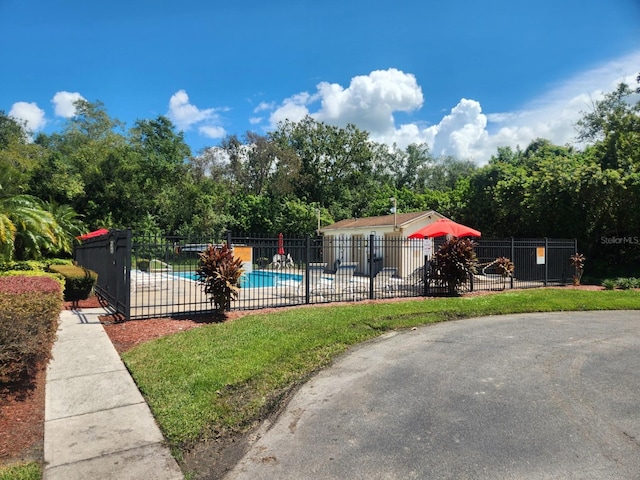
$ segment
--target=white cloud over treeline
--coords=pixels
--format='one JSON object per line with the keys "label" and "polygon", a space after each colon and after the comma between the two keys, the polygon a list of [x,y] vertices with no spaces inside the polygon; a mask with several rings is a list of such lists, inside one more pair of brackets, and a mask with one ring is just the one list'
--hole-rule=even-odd
{"label": "white cloud over treeline", "polygon": [[[47,123],[46,115],[45,111],[34,102],[25,102],[21,101],[13,104],[8,115],[24,124],[29,132],[35,133],[43,129]],[[55,94],[51,101],[54,108],[54,112],[55,116],[66,118],[74,117],[76,110],[74,103],[78,100],[84,99],[78,92],[72,92],[60,91]]]}
{"label": "white cloud over treeline", "polygon": [[560,145],[572,143],[576,136],[574,125],[604,93],[614,90],[619,82],[634,83],[640,61],[639,51],[568,79],[542,96],[523,105],[520,110],[511,112],[483,112],[480,100],[463,98],[436,124],[425,126],[418,122],[398,125],[394,116],[395,112],[413,112],[413,117],[418,117],[424,101],[424,94],[414,75],[395,69],[374,71],[367,75],[354,77],[348,87],[322,82],[317,85],[315,92],[299,92],[285,99],[272,109],[269,119],[269,127],[273,128],[283,120],[298,121],[307,115],[324,122],[341,126],[351,123],[368,132],[373,140],[390,145],[394,143],[403,148],[412,143],[427,143],[434,155],[450,155],[463,159],[471,159],[480,164],[486,163],[499,146],[526,147],[532,140],[541,137]]}
{"label": "white cloud over treeline", "polygon": [[[339,126],[351,124],[369,132],[371,140],[404,148],[413,143],[428,143],[433,155],[449,155],[485,164],[500,146],[524,147],[540,136],[560,145],[571,144],[576,138],[575,124],[603,94],[614,90],[619,82],[625,82],[634,86],[640,63],[640,50],[632,53],[581,73],[558,84],[539,97],[525,102],[516,110],[505,112],[485,112],[482,106],[482,99],[462,97],[441,119],[430,124],[423,120],[425,99],[430,97],[413,74],[392,68],[353,77],[347,86],[325,81],[318,83],[312,92],[299,91],[279,101],[263,101],[254,108],[246,122],[254,128],[266,131],[273,129],[283,120],[296,122],[308,115],[319,121]],[[169,98],[167,116],[179,130],[192,131],[207,139],[222,139],[226,134],[224,113],[230,110],[226,107],[202,108],[193,103],[185,89],[178,90]],[[45,111],[35,103],[20,101],[12,105],[9,115],[23,122],[31,133],[35,133],[45,128],[48,121]],[[74,102],[84,97],[78,92],[59,91],[51,99],[55,117],[68,118],[75,116]],[[398,118],[411,118],[407,123],[401,123]]]}
{"label": "white cloud over treeline", "polygon": [[9,116],[24,124],[27,129],[31,132],[36,132],[42,129],[46,124],[45,111],[38,107],[38,105],[34,102],[25,102],[21,101],[13,104],[12,107],[8,113]]}
{"label": "white cloud over treeline", "polygon": [[200,134],[209,138],[223,138],[226,134],[224,129],[220,124],[219,109],[211,108],[201,109],[190,102],[188,94],[185,90],[180,90],[171,96],[169,103],[168,117],[176,126],[180,130],[188,130],[193,127],[197,127]]}

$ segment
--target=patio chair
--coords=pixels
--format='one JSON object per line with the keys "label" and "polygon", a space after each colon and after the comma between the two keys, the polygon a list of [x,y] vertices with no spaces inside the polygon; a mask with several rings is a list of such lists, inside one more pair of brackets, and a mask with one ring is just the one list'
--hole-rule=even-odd
{"label": "patio chair", "polygon": [[[397,268],[391,267],[383,267],[374,277],[373,282],[373,286],[375,298],[378,298],[384,296],[392,296],[395,289],[395,284]],[[370,277],[354,277],[352,281],[352,286],[354,293],[364,294],[366,297],[369,293],[370,283]]]}
{"label": "patio chair", "polygon": [[335,275],[333,291],[335,295],[353,294],[354,293],[352,281],[358,264],[356,263],[342,263],[337,269]]}
{"label": "patio chair", "polygon": [[[273,292],[275,296],[301,296],[304,294],[305,282],[304,276],[299,279],[288,277],[283,278],[279,276],[275,277],[274,290]],[[314,285],[314,276],[322,273],[326,265],[325,263],[309,263],[310,281],[310,285]],[[290,254],[287,258],[291,259]]]}
{"label": "patio chair", "polygon": [[137,270],[131,270],[131,284],[134,291],[149,290],[162,290],[169,289],[169,280],[167,276],[162,274],[145,272]]}
{"label": "patio chair", "polygon": [[377,273],[374,279],[374,290],[376,297],[381,296],[393,296],[395,289],[395,281],[397,272],[397,268],[391,267],[385,267]]}
{"label": "patio chair", "polygon": [[425,266],[422,266],[417,268],[410,274],[405,277],[393,277],[389,279],[389,282],[392,287],[391,287],[394,291],[403,290],[415,291],[418,289],[424,289]]}
{"label": "patio chair", "polygon": [[473,278],[474,288],[477,290],[504,290],[506,287],[506,281],[508,277],[503,276],[502,274],[496,273],[495,264],[495,260],[482,267],[479,273],[473,274]]}
{"label": "patio chair", "polygon": [[310,293],[322,297],[330,295],[333,296],[341,296],[347,294],[353,294],[353,289],[352,280],[358,263],[343,263],[337,267],[335,274],[325,274],[324,271],[317,276],[317,280],[310,289]]}
{"label": "patio chair", "polygon": [[330,281],[324,276],[327,263],[309,263],[308,267],[309,277],[309,289],[311,295],[321,295],[323,292],[326,293],[331,284],[329,283]]}

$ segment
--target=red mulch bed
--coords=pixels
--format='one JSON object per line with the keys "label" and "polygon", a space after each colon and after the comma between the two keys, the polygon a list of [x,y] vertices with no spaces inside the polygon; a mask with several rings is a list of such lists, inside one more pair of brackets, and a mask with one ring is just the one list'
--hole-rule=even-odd
{"label": "red mulch bed", "polygon": [[[31,461],[42,462],[43,456],[46,365],[42,365],[34,377],[32,388],[13,389],[0,391],[0,465],[11,464],[24,461]],[[80,302],[78,306],[82,308],[92,308],[100,306],[97,298],[93,297],[87,300]],[[72,309],[71,302],[65,302],[65,309]]]}
{"label": "red mulch bed", "polygon": [[[43,462],[44,411],[45,403],[45,380],[46,366],[43,366],[34,378],[34,389],[16,392],[1,392],[0,403],[0,465],[26,461]],[[119,322],[114,318],[107,316],[100,319],[119,354],[141,343],[178,332],[188,330],[211,322],[212,318],[176,319],[166,318]],[[78,308],[95,308],[101,306],[97,298],[93,297],[79,303]],[[229,320],[254,312],[229,312],[225,318]],[[575,288],[589,290],[602,290],[600,286],[568,286],[560,288]],[[471,295],[491,294],[497,292],[476,292]],[[64,309],[71,309],[72,305],[67,301]],[[395,301],[388,299],[383,302]],[[407,299],[395,299],[401,301]]]}

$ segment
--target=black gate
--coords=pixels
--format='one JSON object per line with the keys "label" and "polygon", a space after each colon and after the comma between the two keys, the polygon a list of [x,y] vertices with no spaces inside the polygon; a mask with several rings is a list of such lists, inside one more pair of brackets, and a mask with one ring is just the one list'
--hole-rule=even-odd
{"label": "black gate", "polygon": [[132,234],[130,230],[112,230],[108,234],[83,241],[74,251],[74,260],[79,264],[91,270],[95,271],[98,275],[95,291],[98,296],[108,303],[111,308],[119,314],[123,315],[126,320],[130,320],[130,281],[131,259],[131,242]]}

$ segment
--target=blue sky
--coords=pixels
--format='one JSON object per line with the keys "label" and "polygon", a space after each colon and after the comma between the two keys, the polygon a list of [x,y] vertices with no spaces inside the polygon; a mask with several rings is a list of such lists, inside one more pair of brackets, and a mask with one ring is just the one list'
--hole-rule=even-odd
{"label": "blue sky", "polygon": [[602,93],[613,90],[619,81],[633,82],[640,71],[640,0],[540,0],[534,3],[509,0],[392,1],[358,0],[244,2],[141,0],[112,0],[108,2],[0,0],[0,27],[5,45],[0,50],[0,110],[26,121],[33,131],[56,132],[73,113],[72,102],[78,98],[103,102],[109,114],[131,127],[136,120],[166,115],[182,130],[194,154],[209,146],[216,146],[226,134],[244,134],[248,129],[263,134],[285,119],[298,120],[308,113],[320,121],[342,126],[351,123],[370,132],[371,139],[404,147],[413,142],[427,142],[435,155],[446,154],[485,163],[498,146],[526,147],[531,140],[542,136],[562,145],[575,139],[574,123]]}

